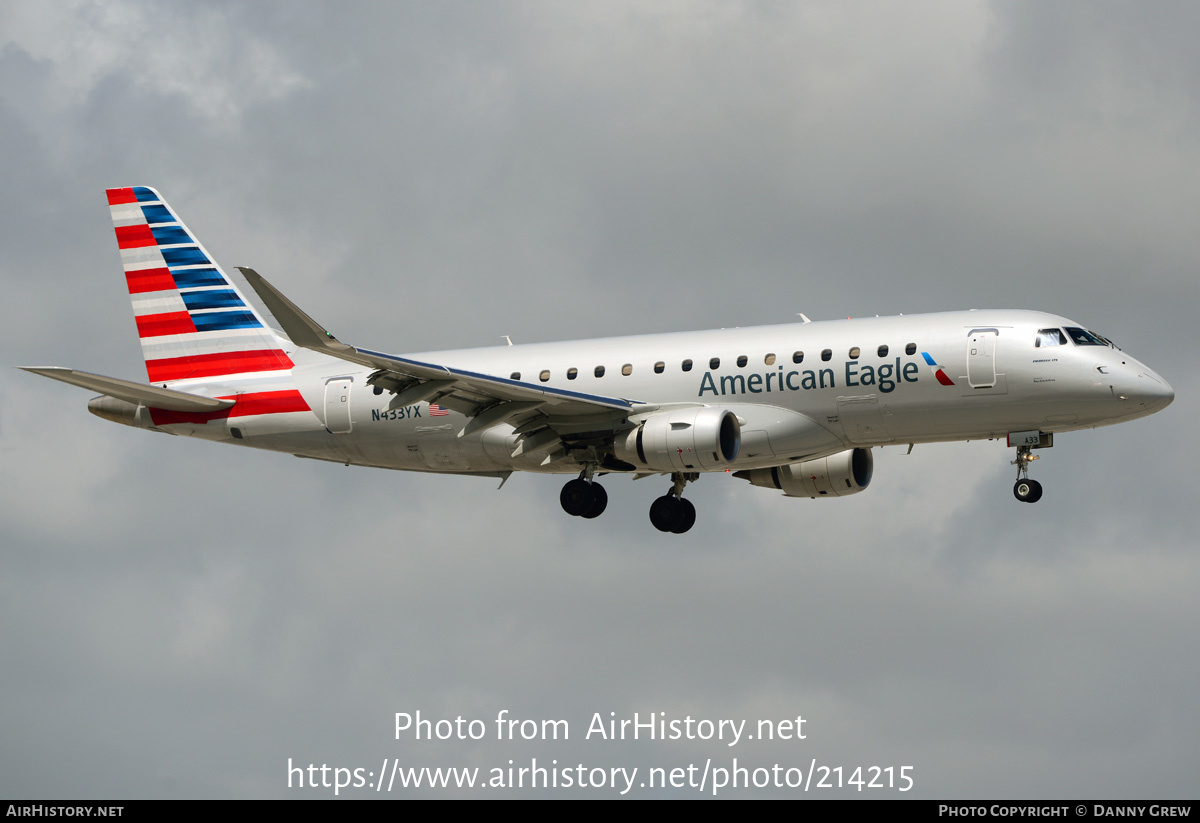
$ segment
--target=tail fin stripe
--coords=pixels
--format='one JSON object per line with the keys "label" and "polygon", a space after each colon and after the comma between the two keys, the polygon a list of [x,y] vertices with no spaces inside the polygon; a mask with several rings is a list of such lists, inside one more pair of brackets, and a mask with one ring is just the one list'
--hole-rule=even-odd
{"label": "tail fin stripe", "polygon": [[126,187],[106,190],[109,205],[117,205],[138,202],[159,202],[160,198],[157,193],[146,187]]}
{"label": "tail fin stripe", "polygon": [[145,205],[140,207],[146,223],[150,224],[179,223],[177,217],[170,212],[168,208],[164,205],[156,204],[158,205]]}
{"label": "tail fin stripe", "polygon": [[235,291],[229,289],[216,289],[203,291],[185,291],[180,293],[189,311],[208,309],[240,307],[245,309],[245,304]]}
{"label": "tail fin stripe", "polygon": [[189,334],[148,338],[141,338],[141,343],[145,359],[149,361],[209,355],[227,354],[231,352],[274,350],[263,347],[263,328],[245,328],[205,334]]}
{"label": "tail fin stripe", "polygon": [[130,295],[151,292],[169,290],[176,288],[176,279],[172,278],[172,273],[164,267],[138,270],[125,272]]}
{"label": "tail fin stripe", "polygon": [[245,328],[259,328],[263,325],[249,311],[225,311],[197,314],[191,316],[196,332],[222,331]]}
{"label": "tail fin stripe", "polygon": [[137,198],[130,187],[105,190],[110,206],[123,204],[137,202]]}
{"label": "tail fin stripe", "polygon": [[135,317],[140,338],[152,337],[196,332],[197,329],[189,313],[185,311],[159,314],[153,314]]}
{"label": "tail fin stripe", "polygon": [[142,268],[162,267],[165,262],[161,253],[156,246],[120,250],[123,266],[128,270],[135,267]]}
{"label": "tail fin stripe", "polygon": [[196,378],[255,372],[285,370],[292,368],[294,364],[281,350],[252,350],[239,352],[224,352],[215,354],[180,357],[146,361],[149,381],[153,383]]}
{"label": "tail fin stripe", "polygon": [[212,262],[198,246],[164,249],[158,250],[169,267],[196,265],[211,265]]}
{"label": "tail fin stripe", "polygon": [[170,271],[176,286],[181,289],[187,289],[211,286],[227,286],[228,284],[224,276],[218,270],[211,268],[187,269],[177,269]]}
{"label": "tail fin stripe", "polygon": [[167,313],[186,312],[187,308],[180,297],[178,292],[173,290],[158,292],[147,292],[130,299],[135,317],[147,316]]}
{"label": "tail fin stripe", "polygon": [[119,249],[129,249],[156,246],[158,242],[150,228],[142,223],[138,225],[120,226],[114,227]]}
{"label": "tail fin stripe", "polygon": [[173,245],[195,245],[195,241],[192,239],[184,228],[178,225],[166,225],[149,227],[150,232],[152,233],[158,245],[162,246]]}
{"label": "tail fin stripe", "polygon": [[250,311],[224,311],[194,314],[185,311],[141,315],[135,317],[140,338],[168,336],[178,334],[190,334],[240,329],[261,328],[261,324]]}

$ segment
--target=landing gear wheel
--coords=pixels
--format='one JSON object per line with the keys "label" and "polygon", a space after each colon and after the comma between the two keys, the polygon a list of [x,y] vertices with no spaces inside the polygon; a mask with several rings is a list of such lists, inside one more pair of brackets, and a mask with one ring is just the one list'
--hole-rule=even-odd
{"label": "landing gear wheel", "polygon": [[664,532],[674,532],[683,521],[684,511],[680,498],[668,494],[654,500],[650,508],[649,516],[652,523],[657,530]]}
{"label": "landing gear wheel", "polygon": [[678,498],[678,507],[680,511],[680,522],[673,527],[670,531],[677,534],[682,534],[690,530],[695,523],[696,519],[696,511],[694,506],[689,500],[682,498]]}
{"label": "landing gear wheel", "polygon": [[1041,484],[1037,481],[1028,479],[1021,479],[1016,482],[1013,489],[1016,499],[1023,502],[1032,503],[1037,502],[1042,496],[1043,492]]}
{"label": "landing gear wheel", "polygon": [[[597,497],[593,485],[582,479],[575,479],[565,484],[560,494],[560,502],[564,511],[573,516],[584,516],[595,503]],[[605,504],[608,498],[605,494]]]}
{"label": "landing gear wheel", "polygon": [[608,496],[606,490],[598,484],[590,484],[593,495],[593,501],[591,506],[581,516],[587,519],[592,519],[597,517],[605,511],[608,501]]}
{"label": "landing gear wheel", "polygon": [[[1012,464],[1018,466],[1018,478],[1014,486],[1014,495],[1018,501],[1030,503],[1036,502],[1042,498],[1042,487],[1040,483],[1028,478],[1028,468],[1030,463],[1040,458],[1032,453],[1034,446],[1028,445],[1022,445],[1017,448],[1017,455]],[[1038,435],[1047,441],[1046,446],[1052,445],[1051,435]]]}

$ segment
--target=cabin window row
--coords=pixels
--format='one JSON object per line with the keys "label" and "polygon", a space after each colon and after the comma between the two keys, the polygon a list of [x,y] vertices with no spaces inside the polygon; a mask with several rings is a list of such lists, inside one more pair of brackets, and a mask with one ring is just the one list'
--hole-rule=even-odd
{"label": "cabin window row", "polygon": [[[777,357],[776,353],[767,353],[762,360],[766,366],[776,365]],[[855,361],[861,357],[861,348],[856,346],[848,350],[848,358]],[[681,371],[689,372],[693,369],[694,363],[693,359],[684,359],[680,365]],[[889,346],[885,344],[877,347],[876,354],[880,359],[889,355]],[[805,355],[803,351],[799,350],[792,353],[792,363],[797,364],[802,363]],[[708,362],[709,370],[720,369],[721,357],[712,357]],[[540,382],[549,382],[552,372],[546,368],[537,375]],[[735,361],[738,367],[743,368],[749,364],[748,355],[739,355]],[[653,366],[654,373],[661,374],[666,370],[666,361],[658,361]],[[598,364],[592,372],[596,378],[604,377],[607,367]],[[624,377],[633,373],[633,364],[626,363],[619,370]],[[578,377],[579,369],[572,367],[566,371],[567,380],[574,380]],[[905,355],[912,355],[916,353],[916,344],[911,342],[905,345]],[[822,361],[832,360],[833,351],[825,348],[820,355]],[[513,380],[521,380],[521,371],[513,371],[509,377]]]}

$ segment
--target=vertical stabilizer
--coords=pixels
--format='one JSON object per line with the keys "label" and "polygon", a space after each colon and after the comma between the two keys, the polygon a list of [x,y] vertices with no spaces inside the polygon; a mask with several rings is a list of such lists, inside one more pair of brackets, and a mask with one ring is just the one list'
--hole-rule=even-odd
{"label": "vertical stabilizer", "polygon": [[290,370],[294,364],[285,351],[285,341],[272,331],[256,310],[154,188],[139,186],[106,190],[150,383],[161,384],[204,378]]}

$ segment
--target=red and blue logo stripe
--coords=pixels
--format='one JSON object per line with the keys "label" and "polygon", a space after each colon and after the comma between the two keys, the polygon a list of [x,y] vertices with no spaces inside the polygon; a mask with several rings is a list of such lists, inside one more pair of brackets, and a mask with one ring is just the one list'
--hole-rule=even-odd
{"label": "red and blue logo stripe", "polygon": [[921,352],[925,361],[932,369],[935,377],[941,385],[948,386],[952,386],[956,384],[946,375],[944,371],[936,362],[928,352]]}

